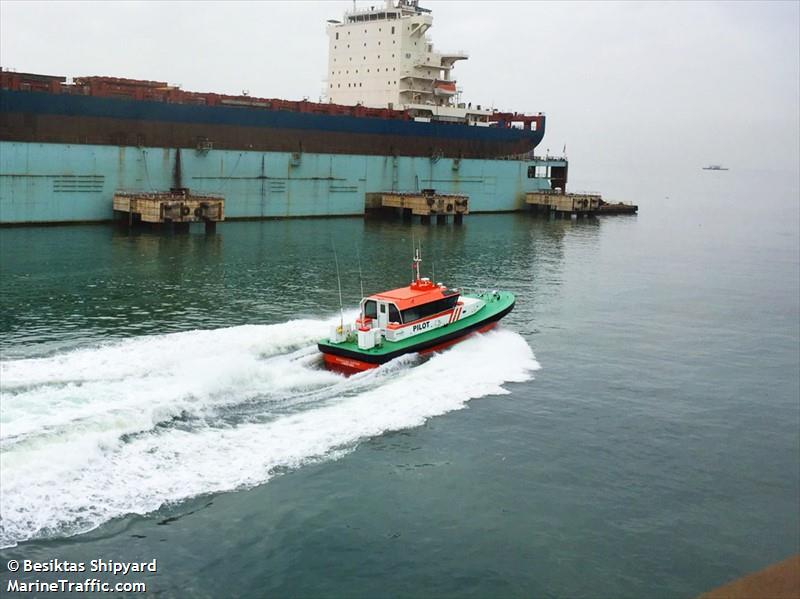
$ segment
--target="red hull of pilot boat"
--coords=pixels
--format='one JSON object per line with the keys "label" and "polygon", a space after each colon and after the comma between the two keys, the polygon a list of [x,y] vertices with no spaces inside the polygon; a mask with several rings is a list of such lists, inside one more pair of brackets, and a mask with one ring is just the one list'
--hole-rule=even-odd
{"label": "red hull of pilot boat", "polygon": [[[348,374],[353,374],[378,367],[380,364],[371,363],[351,358],[327,353],[323,353],[323,358],[326,365],[329,369]],[[488,331],[499,323],[495,321],[487,324],[479,329],[471,331],[463,336],[417,352],[423,355],[444,349],[460,342],[466,339],[476,333],[482,333]]]}

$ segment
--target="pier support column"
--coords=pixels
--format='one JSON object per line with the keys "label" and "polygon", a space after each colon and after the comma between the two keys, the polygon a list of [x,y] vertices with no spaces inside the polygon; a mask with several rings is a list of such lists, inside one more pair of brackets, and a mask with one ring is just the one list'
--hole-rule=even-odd
{"label": "pier support column", "polygon": [[447,215],[441,214],[436,216],[436,219],[437,225],[446,225],[447,223]]}
{"label": "pier support column", "polygon": [[428,215],[422,215],[421,214],[420,219],[421,224],[430,224],[430,216]]}
{"label": "pier support column", "polygon": [[456,213],[454,216],[454,223],[455,225],[459,225],[463,224],[463,214],[461,213]]}
{"label": "pier support column", "polygon": [[208,234],[215,234],[216,232],[216,221],[209,220],[205,220],[205,233]]}

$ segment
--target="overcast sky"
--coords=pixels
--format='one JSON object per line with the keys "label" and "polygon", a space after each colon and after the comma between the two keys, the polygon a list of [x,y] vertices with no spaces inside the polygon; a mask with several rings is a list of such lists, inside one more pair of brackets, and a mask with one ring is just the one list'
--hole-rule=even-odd
{"label": "overcast sky", "polygon": [[[423,2],[434,13],[434,26],[429,33],[439,50],[468,50],[470,59],[457,64],[455,75],[467,101],[523,112],[545,112],[548,117],[544,148],[560,152],[566,143],[573,178],[583,171],[659,165],[674,171],[717,162],[737,168],[764,166],[797,175],[800,158],[800,2],[621,2]],[[323,2],[0,2],[0,65],[15,70],[68,76],[107,75],[168,81],[189,90],[237,93],[247,89],[253,96],[319,99],[327,66],[326,19],[339,18],[353,2],[332,0]],[[358,6],[383,4],[376,0]]]}

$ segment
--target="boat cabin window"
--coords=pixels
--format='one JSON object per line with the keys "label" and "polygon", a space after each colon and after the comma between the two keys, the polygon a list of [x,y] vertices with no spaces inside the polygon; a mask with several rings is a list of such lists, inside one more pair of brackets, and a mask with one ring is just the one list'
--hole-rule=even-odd
{"label": "boat cabin window", "polygon": [[401,318],[400,313],[397,308],[394,304],[389,304],[389,321],[392,322],[400,323],[402,322]]}
{"label": "boat cabin window", "polygon": [[367,300],[364,304],[364,316],[370,318],[377,319],[377,302],[374,300]]}
{"label": "boat cabin window", "polygon": [[402,311],[403,323],[407,323],[428,317],[443,311],[453,308],[459,297],[458,293],[454,293],[449,296],[436,301],[417,306]]}

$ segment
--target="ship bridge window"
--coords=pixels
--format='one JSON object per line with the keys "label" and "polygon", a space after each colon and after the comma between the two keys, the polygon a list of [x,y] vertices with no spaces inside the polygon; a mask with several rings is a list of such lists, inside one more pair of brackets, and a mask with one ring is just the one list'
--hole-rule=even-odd
{"label": "ship bridge window", "polygon": [[377,302],[374,300],[367,300],[364,304],[364,316],[375,319],[377,318]]}
{"label": "ship bridge window", "polygon": [[391,28],[391,33],[394,34],[395,32],[395,28],[393,25]]}
{"label": "ship bridge window", "polygon": [[339,33],[337,32],[335,36],[335,39],[338,40],[339,38]]}
{"label": "ship bridge window", "polygon": [[392,322],[402,323],[401,317],[400,313],[397,308],[394,304],[389,304],[389,321]]}
{"label": "ship bridge window", "polygon": [[533,165],[528,167],[528,178],[548,178],[548,167],[543,165]]}
{"label": "ship bridge window", "polygon": [[403,323],[408,323],[425,318],[444,311],[453,308],[459,296],[456,292],[454,294],[436,301],[417,306],[404,310],[401,314],[403,319]]}

